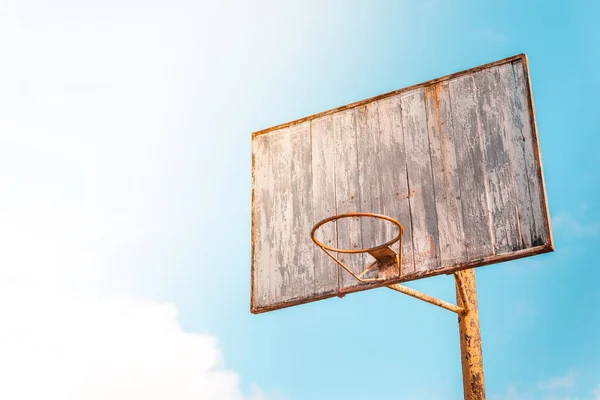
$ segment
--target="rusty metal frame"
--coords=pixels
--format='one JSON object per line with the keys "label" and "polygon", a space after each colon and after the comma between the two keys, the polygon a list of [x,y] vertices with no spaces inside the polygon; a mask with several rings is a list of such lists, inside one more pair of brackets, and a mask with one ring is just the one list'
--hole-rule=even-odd
{"label": "rusty metal frame", "polygon": [[431,296],[400,284],[394,284],[386,286],[391,289],[442,308],[451,311],[460,315],[467,313],[469,311],[468,304],[468,298],[464,289],[464,285],[461,277],[456,272],[454,275],[456,281],[457,293],[460,297],[462,306],[456,305]]}
{"label": "rusty metal frame", "polygon": [[[324,219],[315,224],[311,232],[311,238],[315,244],[319,247],[332,259],[347,272],[360,282],[367,283],[386,281],[388,278],[362,278],[366,273],[376,267],[390,266],[389,261],[377,256],[377,250],[388,249],[395,254],[395,259],[393,262],[397,268],[399,276],[401,272],[401,250],[399,254],[388,247],[398,242],[401,249],[402,243],[401,239],[404,233],[404,229],[401,223],[395,219],[388,216],[373,213],[359,212],[348,213],[335,215]],[[327,223],[336,221],[340,219],[352,218],[363,217],[374,218],[388,221],[396,225],[399,229],[398,235],[383,244],[367,248],[353,249],[341,249],[326,245],[317,239],[315,235],[317,230],[322,226]],[[330,252],[349,254],[368,253],[376,259],[375,261],[366,267],[358,274],[354,273],[351,269]]]}
{"label": "rusty metal frame", "polygon": [[[332,216],[324,219],[315,224],[311,232],[311,238],[315,244],[319,247],[333,260],[341,267],[361,283],[367,283],[387,280],[384,278],[362,278],[366,273],[374,268],[382,265],[384,261],[378,258],[374,252],[378,250],[387,248],[398,241],[400,249],[402,245],[401,241],[404,231],[402,224],[395,219],[385,215],[362,212],[352,212]],[[342,249],[329,246],[320,241],[316,237],[316,233],[320,227],[330,222],[334,222],[340,219],[353,218],[361,217],[374,218],[389,221],[396,225],[399,229],[398,235],[392,239],[380,245],[366,248],[354,249]],[[454,273],[457,291],[462,307],[439,299],[405,286],[398,283],[386,286],[391,289],[448,310],[458,314],[462,314],[468,312],[468,299],[462,279],[459,274]],[[376,260],[357,274],[331,253],[333,252],[347,254],[370,253]],[[397,267],[399,272],[401,271],[401,255],[390,249],[395,255],[395,259],[394,263]]]}

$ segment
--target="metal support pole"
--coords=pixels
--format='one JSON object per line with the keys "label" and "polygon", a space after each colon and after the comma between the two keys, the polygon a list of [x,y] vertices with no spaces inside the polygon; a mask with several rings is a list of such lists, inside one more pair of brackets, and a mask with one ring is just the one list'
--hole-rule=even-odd
{"label": "metal support pole", "polygon": [[399,284],[392,284],[387,287],[429,303],[454,312],[458,315],[463,381],[464,395],[464,400],[486,400],[485,392],[482,347],[478,309],[478,303],[475,274],[474,268],[455,272],[457,306]]}
{"label": "metal support pole", "polygon": [[464,309],[458,316],[463,380],[464,394],[464,400],[486,400],[485,392],[482,347],[478,309],[478,304],[475,273],[474,269],[468,269],[454,273],[456,281],[456,294],[458,305]]}

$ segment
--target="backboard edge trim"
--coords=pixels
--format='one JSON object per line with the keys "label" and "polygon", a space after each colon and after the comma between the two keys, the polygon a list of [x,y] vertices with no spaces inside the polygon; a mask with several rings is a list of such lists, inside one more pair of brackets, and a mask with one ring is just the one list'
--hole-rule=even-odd
{"label": "backboard edge trim", "polygon": [[451,274],[458,271],[466,269],[479,267],[532,256],[552,252],[555,250],[551,241],[543,245],[531,248],[521,250],[511,253],[491,256],[469,262],[464,264],[441,268],[436,270],[422,271],[415,272],[396,279],[390,279],[384,283],[370,284],[356,286],[340,291],[327,293],[306,299],[300,299],[287,301],[270,305],[266,307],[256,307],[252,303],[251,310],[251,314],[259,314],[308,303],[334,297],[342,297],[348,294],[386,286],[391,284],[408,282],[413,280],[446,274]]}
{"label": "backboard edge trim", "polygon": [[413,85],[348,104],[332,109],[291,121],[258,131],[252,133],[252,138],[264,134],[325,116],[360,106],[389,97],[444,81],[462,76],[462,75],[471,74],[486,69],[520,60],[526,65],[527,56],[524,52],[513,56],[454,73]]}
{"label": "backboard edge trim", "polygon": [[533,146],[534,155],[536,160],[537,168],[537,175],[538,183],[540,186],[540,191],[539,195],[544,215],[544,219],[546,238],[549,245],[554,249],[554,242],[551,224],[551,220],[545,180],[544,175],[541,151],[535,108],[532,84],[531,81],[529,64],[527,55],[523,54],[521,61],[523,64],[525,78],[527,81],[527,87],[529,99],[528,110],[531,117],[530,124],[532,132],[532,135],[534,135]]}
{"label": "backboard edge trim", "polygon": [[255,237],[256,231],[255,226],[256,222],[255,207],[255,156],[253,146],[251,141],[252,158],[251,159],[251,184],[252,188],[251,193],[251,257],[251,268],[250,291],[250,295],[251,313],[255,308],[255,283],[254,279],[255,271]]}

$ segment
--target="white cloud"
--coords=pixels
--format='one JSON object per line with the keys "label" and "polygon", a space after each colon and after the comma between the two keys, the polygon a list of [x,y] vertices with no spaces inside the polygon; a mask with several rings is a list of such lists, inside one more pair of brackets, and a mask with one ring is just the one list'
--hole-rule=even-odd
{"label": "white cloud", "polygon": [[209,335],[183,332],[177,321],[177,310],[173,304],[151,304],[122,299],[101,300],[36,290],[28,291],[3,288],[0,298],[0,313],[3,322],[0,331],[0,398],[13,400],[48,399],[134,399],[157,400],[161,399],[196,400],[265,400],[269,397],[255,386],[248,396],[241,392],[239,375],[225,368],[215,338]]}
{"label": "white cloud", "polygon": [[574,396],[561,394],[545,393],[540,393],[530,389],[531,390],[522,391],[515,387],[511,385],[507,389],[505,393],[500,395],[496,394],[489,397],[490,400],[579,400],[579,398]]}
{"label": "white cloud", "polygon": [[552,396],[542,398],[545,400],[579,400],[579,398],[568,395],[564,396],[564,395],[562,396]]}
{"label": "white cloud", "polygon": [[490,400],[532,400],[531,393],[527,392],[522,392],[518,390],[514,385],[509,386],[504,394],[494,394],[490,396]]}
{"label": "white cloud", "polygon": [[[538,382],[535,386],[522,390],[518,388],[514,385],[510,385],[503,394],[493,394],[488,398],[491,400],[581,400],[590,398],[586,396],[582,398],[574,394],[578,389],[575,373],[571,372],[565,375]],[[600,385],[592,391],[595,400],[600,400]]]}
{"label": "white cloud", "polygon": [[276,398],[264,393],[256,386],[246,395],[241,392],[239,375],[225,368],[216,339],[208,334],[183,332],[177,320],[177,310],[175,304],[162,304],[111,295],[109,285],[123,279],[131,279],[126,270],[136,268],[117,256],[119,248],[128,248],[153,231],[126,214],[94,212],[84,209],[66,209],[50,203],[44,207],[37,205],[12,208],[0,214],[3,223],[0,227],[0,317],[3,321],[0,334],[0,399],[27,400],[38,398],[64,400],[128,399],[263,400]]}
{"label": "white cloud", "polygon": [[547,390],[566,389],[576,388],[575,374],[573,373],[569,373],[565,375],[557,377],[544,381],[538,383],[538,387]]}
{"label": "white cloud", "polygon": [[552,222],[553,228],[557,231],[564,231],[566,234],[581,237],[594,237],[600,235],[600,222],[594,221],[590,221],[582,222],[574,218],[570,213],[564,211],[558,213],[552,217]]}
{"label": "white cloud", "polygon": [[[146,27],[135,17],[147,9],[140,3],[138,9],[91,10],[67,5],[23,4],[19,2],[4,2],[0,22],[0,180],[0,399],[21,400],[187,399],[202,400],[264,400],[277,398],[255,386],[243,394],[238,373],[225,367],[216,338],[208,334],[184,332],[178,322],[176,305],[134,300],[125,287],[140,290],[141,282],[160,281],[160,273],[145,266],[144,257],[146,240],[164,236],[176,229],[179,209],[169,202],[179,201],[173,182],[188,166],[177,162],[190,137],[198,135],[197,129],[187,131],[165,128],[166,121],[177,121],[176,106],[165,101],[166,76],[175,77],[169,45],[177,40],[159,38],[162,27],[146,22]],[[112,26],[122,13],[130,14],[116,29]],[[176,265],[162,265],[161,269],[173,273]],[[204,35],[189,33],[189,42]]]}
{"label": "white cloud", "polygon": [[[141,266],[138,258],[122,259],[118,250],[132,247],[154,232],[153,227],[144,225],[133,213],[84,207],[65,207],[50,199],[61,190],[49,188],[44,198],[4,208],[0,213],[0,310],[2,325],[0,332],[0,399],[23,400],[39,399],[60,400],[142,399],[149,400],[170,399],[187,400],[264,400],[276,398],[263,392],[255,385],[247,395],[241,392],[239,374],[225,367],[215,338],[207,334],[183,332],[178,322],[176,305],[162,304],[111,295],[111,286],[136,277],[153,276],[153,271],[130,272]],[[10,186],[12,195],[27,195],[25,186],[17,184]]]}

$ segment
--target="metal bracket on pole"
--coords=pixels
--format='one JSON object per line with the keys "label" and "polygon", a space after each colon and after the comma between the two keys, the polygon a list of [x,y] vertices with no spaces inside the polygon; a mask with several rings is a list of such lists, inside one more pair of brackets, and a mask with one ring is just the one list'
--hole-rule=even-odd
{"label": "metal bracket on pole", "polygon": [[455,273],[453,274],[455,279],[457,291],[460,298],[463,310],[463,314],[469,311],[469,299],[466,291],[465,284],[463,280],[462,275],[459,273]]}
{"label": "metal bracket on pole", "polygon": [[454,275],[459,294],[462,301],[462,307],[436,298],[423,293],[400,284],[392,284],[387,287],[391,289],[437,306],[456,313],[461,314],[468,312],[468,298],[461,277],[455,273]]}

